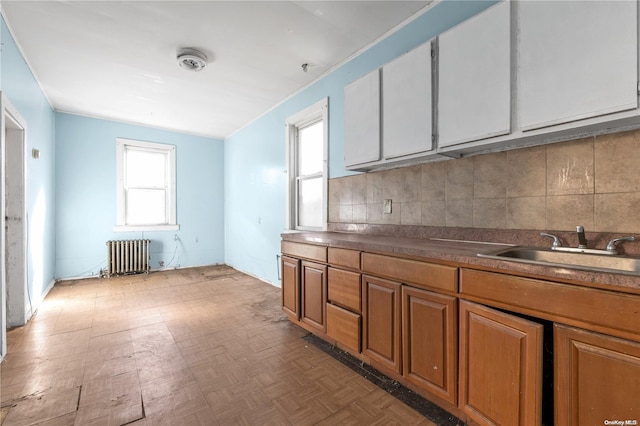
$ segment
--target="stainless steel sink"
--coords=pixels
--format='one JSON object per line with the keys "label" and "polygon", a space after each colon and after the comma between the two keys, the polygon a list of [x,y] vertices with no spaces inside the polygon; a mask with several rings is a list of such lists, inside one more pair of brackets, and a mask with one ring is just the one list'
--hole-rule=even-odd
{"label": "stainless steel sink", "polygon": [[612,272],[637,275],[640,274],[640,258],[629,257],[622,255],[596,254],[567,252],[545,249],[522,247],[512,247],[495,252],[486,254],[478,254],[479,257],[528,263],[541,265],[590,270],[601,272]]}

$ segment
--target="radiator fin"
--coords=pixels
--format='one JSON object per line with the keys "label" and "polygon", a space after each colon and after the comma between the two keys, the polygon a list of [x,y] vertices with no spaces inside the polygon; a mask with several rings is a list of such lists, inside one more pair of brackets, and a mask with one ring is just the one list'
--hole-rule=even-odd
{"label": "radiator fin", "polygon": [[108,276],[138,273],[149,273],[149,264],[150,254],[149,250],[150,244],[150,240],[146,239],[140,239],[136,240],[115,240],[107,241],[107,272]]}

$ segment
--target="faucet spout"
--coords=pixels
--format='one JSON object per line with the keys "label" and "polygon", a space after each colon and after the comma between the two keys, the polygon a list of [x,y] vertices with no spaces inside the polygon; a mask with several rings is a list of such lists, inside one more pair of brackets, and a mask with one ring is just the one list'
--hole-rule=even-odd
{"label": "faucet spout", "polygon": [[578,248],[582,249],[586,249],[587,248],[588,240],[586,239],[583,226],[577,225],[576,230],[578,234]]}

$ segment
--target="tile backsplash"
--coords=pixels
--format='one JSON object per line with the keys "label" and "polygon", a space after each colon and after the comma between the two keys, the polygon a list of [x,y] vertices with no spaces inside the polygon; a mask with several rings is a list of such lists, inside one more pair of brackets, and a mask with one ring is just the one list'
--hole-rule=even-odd
{"label": "tile backsplash", "polygon": [[[579,224],[593,232],[640,233],[640,130],[592,137],[573,141],[386,170],[333,179],[329,180],[329,223],[409,225],[498,229],[559,230],[569,231]],[[383,214],[384,199],[392,199],[392,213]]]}

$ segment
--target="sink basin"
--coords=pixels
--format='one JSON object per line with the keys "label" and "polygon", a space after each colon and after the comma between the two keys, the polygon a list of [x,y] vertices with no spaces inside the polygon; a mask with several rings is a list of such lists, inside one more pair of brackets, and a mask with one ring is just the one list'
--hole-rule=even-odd
{"label": "sink basin", "polygon": [[631,257],[620,255],[596,254],[566,252],[535,248],[521,247],[513,247],[488,254],[478,254],[479,257],[528,263],[541,265],[590,270],[601,272],[612,272],[637,275],[640,275],[640,258]]}

